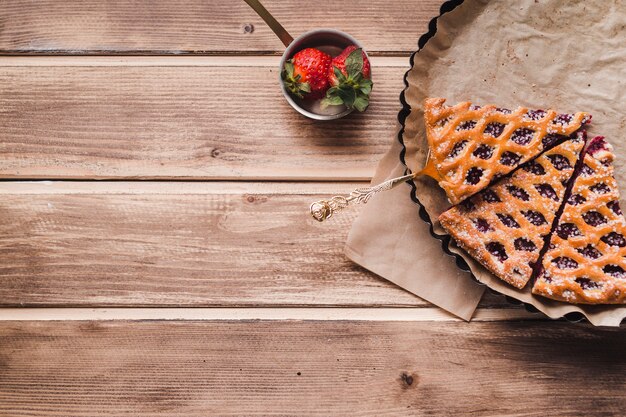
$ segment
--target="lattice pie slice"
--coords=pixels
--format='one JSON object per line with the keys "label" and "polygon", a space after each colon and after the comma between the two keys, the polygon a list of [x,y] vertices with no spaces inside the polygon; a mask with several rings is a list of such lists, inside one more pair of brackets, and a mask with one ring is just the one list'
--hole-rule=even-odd
{"label": "lattice pie slice", "polygon": [[494,180],[509,173],[522,164],[534,158],[539,154],[575,132],[592,119],[587,113],[560,114],[553,110],[531,110],[521,107],[514,111],[498,108],[492,105],[481,107],[465,102],[452,106],[446,106],[444,98],[428,98],[424,104],[425,125],[430,151],[430,157],[434,163],[439,177],[439,184],[445,191],[451,204],[456,204],[485,188]]}
{"label": "lattice pie slice", "polygon": [[523,288],[529,280],[558,210],[564,197],[567,183],[573,174],[575,166],[585,142],[583,132],[576,137],[564,142],[523,166],[509,177],[501,180],[494,185],[441,214],[439,221],[461,247],[497,276],[503,280],[518,288]]}
{"label": "lattice pie slice", "polygon": [[626,222],[619,205],[620,196],[614,175],[612,147],[601,137],[596,137],[591,141],[585,153],[582,167],[574,180],[571,195],[564,207],[562,215],[553,235],[542,263],[543,268],[533,288],[533,293],[554,299],[573,303],[602,304],[626,303]]}

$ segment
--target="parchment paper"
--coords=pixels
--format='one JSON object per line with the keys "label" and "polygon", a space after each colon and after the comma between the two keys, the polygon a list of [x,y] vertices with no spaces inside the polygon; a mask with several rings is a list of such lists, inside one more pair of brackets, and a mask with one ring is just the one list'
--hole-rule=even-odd
{"label": "parchment paper", "polygon": [[[425,97],[447,97],[450,104],[467,100],[477,104],[494,104],[503,107],[555,108],[564,112],[587,111],[593,114],[592,126],[588,129],[590,136],[602,134],[614,145],[617,156],[616,177],[622,188],[622,207],[626,196],[626,139],[622,133],[626,125],[623,108],[626,103],[624,83],[626,64],[626,5],[623,0],[587,0],[583,1],[531,0],[512,1],[502,0],[466,0],[462,5],[440,17],[437,23],[437,33],[414,58],[414,64],[408,75],[405,97],[411,108],[402,138],[407,150],[405,157],[408,167],[415,173],[425,164],[427,148],[423,123],[422,102]],[[346,253],[359,263],[378,264],[380,269],[391,270],[395,266],[387,264],[395,259],[414,258],[414,263],[399,281],[397,270],[393,276],[381,275],[439,305],[447,298],[448,308],[460,311],[464,301],[475,307],[475,298],[465,296],[462,292],[451,294],[442,289],[429,294],[430,299],[423,295],[424,289],[443,280],[447,283],[468,280],[461,276],[453,277],[445,265],[455,262],[440,249],[437,268],[426,269],[409,247],[427,245],[423,240],[431,238],[438,246],[439,242],[425,234],[413,237],[410,245],[399,245],[393,249],[395,256],[379,255],[376,260],[357,259],[351,254],[364,252],[364,245],[370,247],[376,244],[351,237],[363,235],[362,226],[385,211],[375,212],[369,207],[363,210],[349,237]],[[452,243],[448,248],[463,257],[478,280],[499,292],[533,305],[550,317],[557,318],[574,311],[582,312],[593,325],[617,326],[626,315],[626,306],[576,306],[533,296],[529,289],[519,291],[499,280]],[[417,197],[433,221],[433,231],[441,235],[446,234],[436,220],[439,214],[449,206],[444,194],[432,180],[426,178],[415,181]],[[380,234],[390,234],[389,229],[368,227],[369,238],[376,242]],[[421,222],[415,211],[405,213],[404,222]],[[387,195],[386,210],[398,202],[396,197]]]}
{"label": "parchment paper", "polygon": [[[373,196],[369,202],[361,209],[361,213],[352,226],[344,252],[350,259],[407,290],[465,320],[470,320],[486,288],[472,279],[469,273],[461,271],[456,265],[452,256],[444,254],[441,243],[430,235],[428,224],[419,218],[419,206],[411,200],[409,184],[403,184],[391,190]],[[402,146],[395,140],[393,146],[379,164],[372,183],[377,184],[387,179],[402,176],[406,167],[398,160]]]}

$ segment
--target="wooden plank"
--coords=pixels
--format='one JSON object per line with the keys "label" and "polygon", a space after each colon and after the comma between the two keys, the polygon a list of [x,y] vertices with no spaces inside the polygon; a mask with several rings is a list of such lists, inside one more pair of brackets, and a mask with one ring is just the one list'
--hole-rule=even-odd
{"label": "wooden plank", "polygon": [[[203,54],[257,53],[282,54],[283,45],[264,23],[244,2],[192,0],[160,1],[139,0],[130,2],[119,0],[108,1],[84,0],[69,2],[61,0],[4,0],[0,9],[0,54],[135,54],[139,53],[178,54],[192,53]],[[400,0],[392,3],[382,0],[372,0],[365,3],[354,0],[347,0],[340,3],[330,0],[287,2],[277,0],[264,0],[264,4],[293,36],[320,27],[333,27],[350,33],[362,42],[370,52],[380,54],[405,54],[416,49],[419,36],[426,31],[429,20],[438,14],[442,0]]]}
{"label": "wooden plank", "polygon": [[292,415],[315,416],[339,415],[362,416],[437,415],[610,416],[622,414],[626,406],[625,371],[626,334],[619,329],[605,330],[559,322],[437,323],[374,322],[113,322],[0,322],[0,414],[16,416],[147,415],[187,416],[192,415]]}
{"label": "wooden plank", "polygon": [[[318,223],[308,215],[308,206],[312,201],[351,191],[357,183],[111,183],[95,182],[59,183],[5,183],[0,183],[0,302],[3,306],[253,306],[262,305],[317,306],[426,306],[424,301],[351,263],[343,254],[343,245],[358,209],[349,209],[327,223]],[[502,298],[493,296],[486,306],[507,305]],[[442,254],[442,263],[451,261]]]}
{"label": "wooden plank", "polygon": [[[138,66],[145,67],[239,67],[268,67],[275,68],[280,65],[281,56],[247,56],[243,55],[231,56],[213,56],[185,55],[173,56],[169,55],[161,56],[126,56],[114,55],[110,56],[42,55],[33,56],[16,55],[1,57],[0,62],[0,67],[27,67],[31,66],[46,67],[98,67],[117,66],[134,67]],[[371,56],[370,60],[372,67],[408,67],[409,59],[405,56]]]}
{"label": "wooden plank", "polygon": [[154,179],[322,179],[361,180],[370,178],[377,162],[395,137],[404,67],[379,67],[374,70],[375,87],[371,107],[366,114],[354,114],[334,122],[311,121],[296,113],[283,98],[279,89],[276,69],[272,67],[216,66],[157,66],[152,67],[122,66],[71,66],[37,67],[0,66],[0,178],[111,178]]}
{"label": "wooden plank", "polygon": [[[140,307],[129,307],[97,308],[87,307],[71,308],[65,307],[57,308],[53,307],[39,308],[12,307],[0,308],[0,321],[90,321],[113,320],[201,320],[205,321],[260,320],[277,320],[356,321],[423,321],[433,322],[446,321],[461,321],[463,320],[437,307],[418,306],[420,308],[392,307],[379,307],[375,308],[365,307],[281,307],[277,308],[259,307],[229,307],[225,308],[215,307],[204,308],[200,307],[187,308],[183,307],[168,308]],[[519,320],[549,320],[545,315],[534,313],[518,308],[492,308],[478,308],[470,320],[473,322]]]}

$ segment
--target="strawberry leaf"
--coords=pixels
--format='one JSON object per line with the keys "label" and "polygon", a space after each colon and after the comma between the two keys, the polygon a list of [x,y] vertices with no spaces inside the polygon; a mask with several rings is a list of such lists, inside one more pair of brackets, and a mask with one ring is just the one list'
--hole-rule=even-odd
{"label": "strawberry leaf", "polygon": [[283,70],[281,73],[281,77],[286,88],[291,94],[299,98],[304,98],[304,94],[311,92],[311,85],[307,82],[301,82],[302,75],[298,74],[295,74],[295,68],[291,60],[285,62]]}
{"label": "strawberry leaf", "polygon": [[337,92],[337,94],[343,101],[344,105],[349,108],[353,108],[353,104],[356,99],[356,91],[353,89],[348,87],[346,88],[339,88]]}
{"label": "strawberry leaf", "polygon": [[289,77],[293,77],[294,71],[294,66],[292,62],[291,61],[287,61],[284,65],[284,70],[283,79]]}
{"label": "strawberry leaf", "polygon": [[333,69],[334,74],[337,80],[337,85],[342,84],[346,82],[346,77],[338,67],[334,66]]}
{"label": "strawberry leaf", "polygon": [[326,108],[331,105],[341,105],[343,104],[343,100],[338,96],[330,96],[332,97],[327,97],[322,100],[321,102],[321,106],[322,108]]}
{"label": "strawberry leaf", "polygon": [[362,49],[358,48],[349,54],[345,61],[346,67],[347,72],[349,77],[355,77],[362,72],[364,63],[362,53]]}
{"label": "strawberry leaf", "polygon": [[354,108],[355,108],[360,112],[361,112],[365,111],[369,104],[369,101],[366,96],[360,95],[358,96],[357,96],[353,104]]}
{"label": "strawberry leaf", "polygon": [[360,82],[360,92],[367,96],[371,93],[373,84],[371,80],[367,79],[365,79]]}

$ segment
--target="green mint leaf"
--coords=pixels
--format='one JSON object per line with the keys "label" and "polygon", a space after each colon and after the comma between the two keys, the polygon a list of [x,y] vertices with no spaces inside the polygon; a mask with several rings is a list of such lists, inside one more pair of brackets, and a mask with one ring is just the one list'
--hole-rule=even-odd
{"label": "green mint leaf", "polygon": [[362,72],[363,67],[364,63],[362,53],[362,49],[358,48],[349,54],[345,61],[346,65],[346,69],[349,76],[354,77],[358,74]]}

